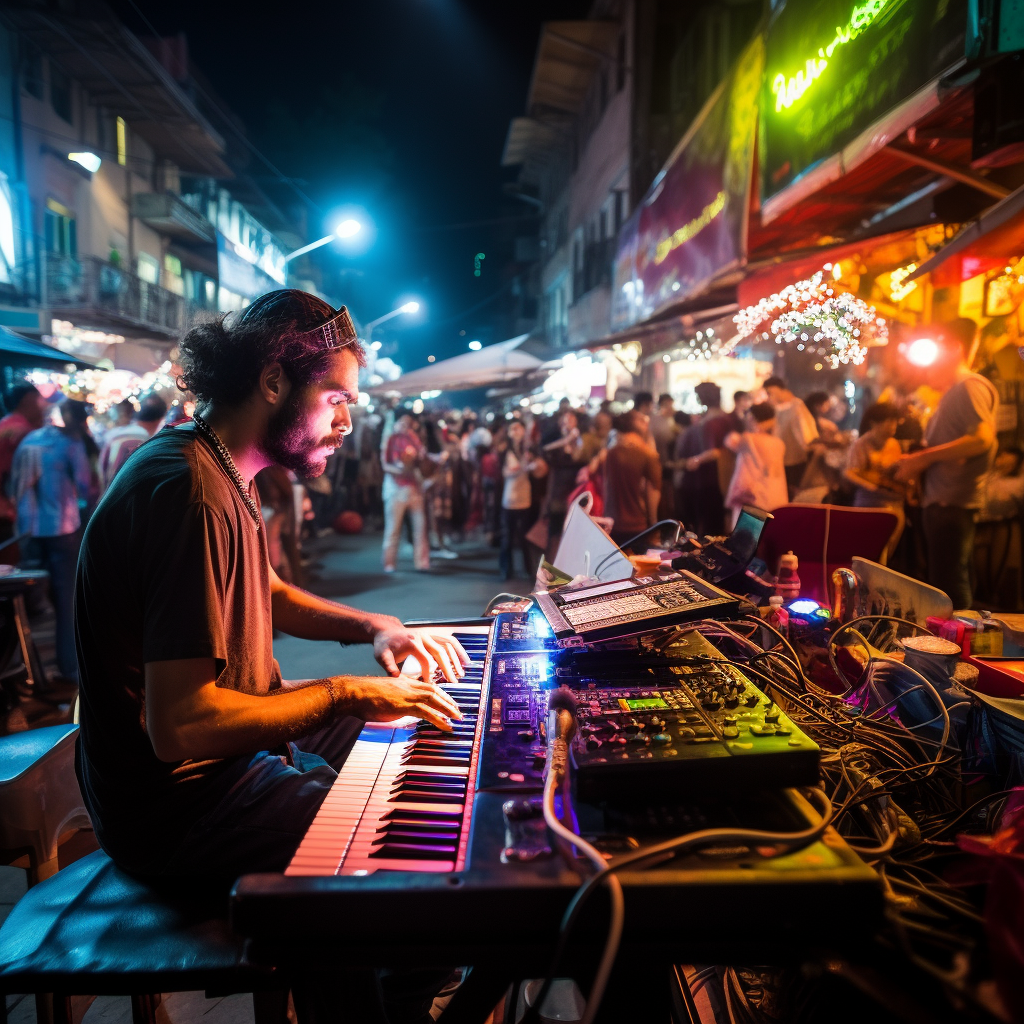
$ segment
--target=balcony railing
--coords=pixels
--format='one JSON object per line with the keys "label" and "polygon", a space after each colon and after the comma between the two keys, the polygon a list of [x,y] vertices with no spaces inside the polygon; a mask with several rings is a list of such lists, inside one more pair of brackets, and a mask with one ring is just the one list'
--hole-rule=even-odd
{"label": "balcony railing", "polygon": [[139,333],[149,333],[169,337],[177,336],[185,324],[185,304],[182,297],[160,286],[144,281],[124,268],[93,256],[70,257],[49,253],[47,257],[47,279],[46,302],[53,313],[74,321],[77,326],[119,331],[125,329]]}

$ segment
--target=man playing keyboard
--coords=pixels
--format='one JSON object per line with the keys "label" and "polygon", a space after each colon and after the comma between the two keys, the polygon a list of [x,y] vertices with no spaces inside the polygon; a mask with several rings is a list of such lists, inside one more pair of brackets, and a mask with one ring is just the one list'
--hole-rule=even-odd
{"label": "man playing keyboard", "polygon": [[[328,457],[352,428],[348,406],[356,401],[362,354],[349,315],[306,293],[285,289],[264,295],[239,314],[193,328],[181,342],[182,383],[198,400],[194,423],[158,433],[132,454],[93,514],[83,540],[77,580],[76,623],[81,679],[81,728],[77,764],[79,782],[101,846],[123,868],[146,875],[211,874],[227,877],[285,868],[366,721],[388,721],[411,714],[448,731],[459,713],[453,700],[428,677],[433,663],[453,682],[469,660],[456,640],[406,628],[395,618],[358,611],[309,594],[279,580],[268,562],[266,535],[252,479],[259,470],[277,463],[307,478],[323,474]],[[312,681],[283,681],[272,650],[273,629],[311,640],[371,643],[387,677],[338,676]],[[399,664],[410,655],[427,668],[425,682],[400,674]]]}

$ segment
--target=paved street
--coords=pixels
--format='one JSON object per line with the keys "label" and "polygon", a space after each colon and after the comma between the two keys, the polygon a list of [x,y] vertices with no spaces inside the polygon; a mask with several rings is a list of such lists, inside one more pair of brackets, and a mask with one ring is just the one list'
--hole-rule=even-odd
{"label": "paved street", "polygon": [[[370,611],[393,614],[404,621],[413,619],[461,617],[481,614],[490,599],[503,590],[521,594],[529,593],[527,580],[517,579],[505,584],[497,572],[497,551],[480,542],[457,545],[458,560],[433,560],[430,572],[413,571],[411,545],[403,543],[396,574],[385,574],[381,568],[380,535],[337,536],[333,534],[306,545],[310,560],[305,588],[318,595]],[[285,678],[316,678],[333,673],[375,673],[379,670],[368,647],[356,646],[340,651],[335,643],[304,641],[282,636],[274,644]]]}
{"label": "paved street", "polygon": [[[436,560],[430,572],[413,572],[411,545],[404,544],[399,556],[399,572],[384,575],[380,563],[380,533],[344,537],[332,534],[308,543],[306,589],[319,595],[368,610],[393,614],[402,619],[455,617],[479,614],[494,595],[503,590],[526,594],[530,588],[524,579],[505,584],[497,573],[497,551],[480,542],[458,545],[458,560]],[[318,678],[332,673],[375,674],[380,671],[367,645],[340,649],[336,643],[304,641],[280,635],[274,645],[285,678]],[[164,1024],[250,1024],[252,1018],[251,998],[245,994],[208,1000],[200,993],[179,993],[168,997],[161,1006],[158,1019]],[[82,1020],[87,1024],[130,1024],[132,1018],[128,998],[100,997],[87,1009]],[[25,873],[18,868],[0,867],[0,920],[25,891]],[[7,999],[10,1024],[32,1024],[36,1021],[34,999],[12,996]]]}

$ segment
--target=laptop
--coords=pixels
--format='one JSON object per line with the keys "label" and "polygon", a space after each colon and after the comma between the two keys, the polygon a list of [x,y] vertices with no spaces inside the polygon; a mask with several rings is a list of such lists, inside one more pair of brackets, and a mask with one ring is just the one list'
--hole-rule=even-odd
{"label": "laptop", "polygon": [[687,552],[672,561],[673,568],[685,569],[710,582],[718,582],[745,571],[756,553],[765,522],[773,517],[769,513],[751,506],[743,506],[732,533],[724,539],[705,546],[699,550]]}

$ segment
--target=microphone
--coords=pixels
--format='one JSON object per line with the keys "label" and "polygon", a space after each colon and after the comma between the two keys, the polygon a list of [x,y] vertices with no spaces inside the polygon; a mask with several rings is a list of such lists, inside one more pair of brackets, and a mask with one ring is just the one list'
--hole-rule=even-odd
{"label": "microphone", "polygon": [[553,775],[560,784],[568,773],[569,745],[576,731],[576,720],[577,702],[571,690],[564,686],[550,692],[548,700],[548,712],[546,732],[547,742],[547,761],[546,772]]}

